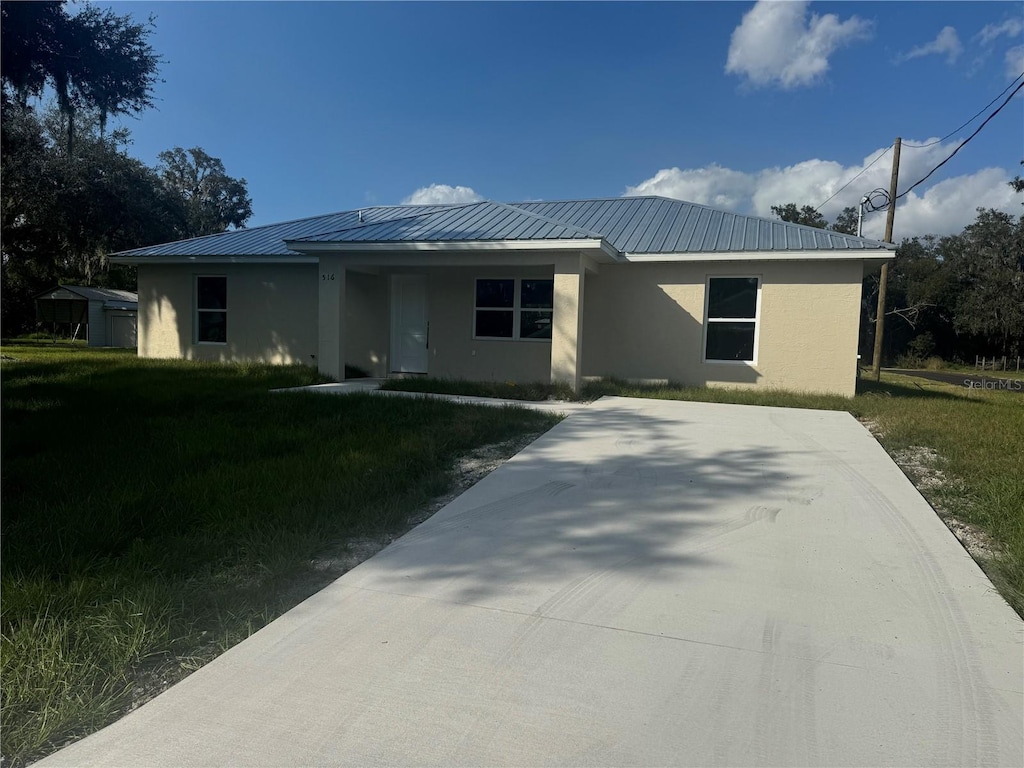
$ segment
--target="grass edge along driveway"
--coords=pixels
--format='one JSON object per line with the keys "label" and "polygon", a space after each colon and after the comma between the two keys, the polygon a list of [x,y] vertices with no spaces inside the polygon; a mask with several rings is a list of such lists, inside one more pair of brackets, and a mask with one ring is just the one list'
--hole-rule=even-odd
{"label": "grass edge along driveway", "polygon": [[527,439],[550,428],[558,419],[530,410],[462,406],[436,401],[269,393],[272,388],[316,384],[317,374],[309,368],[140,360],[131,352],[17,343],[3,346],[2,610],[0,644],[3,765],[22,765],[113,721],[133,706],[215,657],[343,573],[349,543],[400,535],[412,513],[450,488],[455,459],[481,446]]}

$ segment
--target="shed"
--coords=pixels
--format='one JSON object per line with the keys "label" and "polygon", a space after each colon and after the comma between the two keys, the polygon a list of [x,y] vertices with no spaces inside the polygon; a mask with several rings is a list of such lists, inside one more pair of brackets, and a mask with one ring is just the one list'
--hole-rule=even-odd
{"label": "shed", "polygon": [[137,337],[138,297],[136,293],[117,289],[62,285],[39,294],[35,298],[37,321],[44,323],[58,324],[87,325],[88,346],[137,347]]}

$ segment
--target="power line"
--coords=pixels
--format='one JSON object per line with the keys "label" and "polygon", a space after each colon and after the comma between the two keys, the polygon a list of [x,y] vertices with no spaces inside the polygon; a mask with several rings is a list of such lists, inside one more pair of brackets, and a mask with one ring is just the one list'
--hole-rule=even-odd
{"label": "power line", "polygon": [[999,94],[968,120],[945,136],[937,140],[924,144],[917,145],[904,143],[904,146],[911,148],[924,148],[933,146],[939,144],[957,133],[971,123],[981,115],[1009,90],[1024,76],[1022,72]]}
{"label": "power line", "polygon": [[1012,99],[1024,86],[1024,80],[1017,85],[1017,86],[1001,105],[985,119],[973,133],[953,150],[950,154],[923,177],[912,185],[902,193],[896,196],[895,200],[899,200],[905,196],[916,187],[928,179],[931,175],[945,164],[975,137]]}
{"label": "power line", "polygon": [[819,212],[821,208],[837,196],[883,157],[892,149],[892,145],[890,145],[869,164],[857,174],[848,181],[826,200],[814,209]]}

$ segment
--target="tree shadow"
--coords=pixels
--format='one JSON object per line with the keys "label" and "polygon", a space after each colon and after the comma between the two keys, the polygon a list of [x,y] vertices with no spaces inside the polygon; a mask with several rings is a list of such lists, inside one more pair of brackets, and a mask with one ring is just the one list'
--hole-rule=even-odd
{"label": "tree shadow", "polygon": [[895,398],[909,398],[943,400],[966,400],[969,390],[965,390],[963,394],[955,394],[950,392],[924,388],[920,384],[913,382],[902,384],[883,382],[876,382],[861,378],[857,383],[857,395],[871,395]]}
{"label": "tree shadow", "polygon": [[[763,534],[780,516],[813,514],[809,504],[823,492],[809,475],[794,470],[794,466],[815,460],[805,446],[761,419],[743,440],[738,429],[734,448],[715,448],[705,439],[707,424],[686,419],[644,414],[642,401],[623,399],[608,407],[577,413],[383,552],[345,577],[345,585],[435,597],[462,603],[498,602],[516,610],[536,611],[586,589],[585,585],[613,574],[639,584],[655,581],[684,585],[698,573],[721,566],[715,551]],[[694,404],[712,409],[748,407]],[[723,430],[737,430],[734,420]]]}

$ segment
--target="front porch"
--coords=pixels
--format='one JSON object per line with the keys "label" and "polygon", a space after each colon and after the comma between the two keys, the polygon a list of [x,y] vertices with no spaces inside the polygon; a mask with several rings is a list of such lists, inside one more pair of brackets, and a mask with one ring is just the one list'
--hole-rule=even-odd
{"label": "front porch", "polygon": [[379,378],[418,375],[486,381],[546,381],[566,384],[578,392],[583,374],[583,313],[587,275],[600,268],[589,254],[529,251],[512,253],[417,254],[384,254],[320,253],[318,276],[318,370],[340,382],[344,381],[346,363]]}

